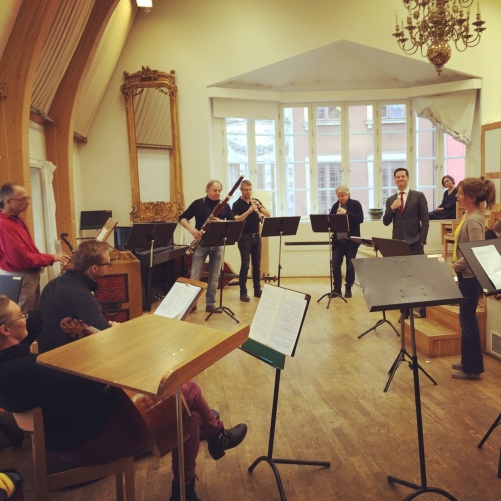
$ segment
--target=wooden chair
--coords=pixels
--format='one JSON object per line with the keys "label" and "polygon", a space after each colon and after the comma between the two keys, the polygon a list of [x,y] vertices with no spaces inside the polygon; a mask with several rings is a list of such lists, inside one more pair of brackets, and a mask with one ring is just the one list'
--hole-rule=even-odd
{"label": "wooden chair", "polygon": [[[117,501],[134,501],[135,497],[134,478],[134,466],[132,457],[123,458],[107,464],[84,467],[75,467],[59,459],[59,464],[52,465],[56,472],[49,468],[50,464],[45,448],[45,439],[42,408],[36,408],[29,411],[14,414],[17,423],[20,428],[26,431],[32,432],[32,446],[36,501],[48,501],[50,496],[49,492],[55,490],[103,478],[114,474],[116,478]],[[125,485],[125,499],[124,496],[124,483]]]}
{"label": "wooden chair", "polygon": [[449,244],[454,244],[454,234],[458,225],[460,221],[461,220],[453,220],[452,223],[451,232],[444,235],[443,238],[443,253],[444,259],[446,259],[448,255],[448,248]]}

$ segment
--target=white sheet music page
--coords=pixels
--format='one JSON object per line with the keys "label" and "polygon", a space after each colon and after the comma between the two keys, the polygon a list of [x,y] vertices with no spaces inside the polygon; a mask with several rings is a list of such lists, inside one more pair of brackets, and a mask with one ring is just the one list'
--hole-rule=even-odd
{"label": "white sheet music page", "polygon": [[306,308],[308,303],[305,298],[305,294],[266,284],[264,287],[262,295],[250,329],[249,338],[269,347],[283,354],[290,356],[294,349]]}
{"label": "white sheet music page", "polygon": [[166,297],[162,301],[156,310],[154,314],[170,318],[181,318],[195,299],[200,289],[200,287],[185,283],[179,282],[175,282]]}
{"label": "white sheet music page", "polygon": [[494,285],[496,289],[501,289],[501,256],[494,245],[487,245],[480,247],[472,247],[472,251],[487,275]]}

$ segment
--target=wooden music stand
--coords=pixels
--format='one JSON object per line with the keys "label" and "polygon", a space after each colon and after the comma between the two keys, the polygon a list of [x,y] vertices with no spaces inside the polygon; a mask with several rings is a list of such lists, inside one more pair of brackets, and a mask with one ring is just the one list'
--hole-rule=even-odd
{"label": "wooden music stand", "polygon": [[[163,317],[155,315],[144,315],[77,341],[55,349],[38,356],[37,362],[51,368],[114,386],[158,397],[176,391],[176,401],[180,481],[180,485],[184,487],[183,416],[181,385],[197,375],[247,340],[250,328],[247,324],[232,332],[226,332]],[[185,501],[185,492],[181,487],[181,499]]]}

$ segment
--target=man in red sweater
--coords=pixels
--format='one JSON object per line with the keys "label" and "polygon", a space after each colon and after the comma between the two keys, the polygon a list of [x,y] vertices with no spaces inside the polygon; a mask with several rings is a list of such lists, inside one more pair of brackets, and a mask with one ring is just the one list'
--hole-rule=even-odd
{"label": "man in red sweater", "polygon": [[23,282],[18,304],[24,312],[37,309],[40,292],[40,272],[41,268],[51,265],[55,262],[68,263],[70,258],[65,253],[47,254],[40,253],[31,236],[26,222],[20,217],[21,213],[26,211],[29,206],[31,199],[24,187],[12,182],[3,185],[0,190],[0,273],[5,274],[19,275],[23,277]]}

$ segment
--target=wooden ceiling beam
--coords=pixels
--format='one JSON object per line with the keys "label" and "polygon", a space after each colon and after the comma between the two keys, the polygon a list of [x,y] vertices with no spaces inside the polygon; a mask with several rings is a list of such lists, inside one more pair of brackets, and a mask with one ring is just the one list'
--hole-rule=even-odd
{"label": "wooden ceiling beam", "polygon": [[[61,0],[24,0],[21,5],[15,22],[0,62],[0,86],[1,90],[0,105],[0,185],[13,180],[23,185],[31,191],[29,153],[29,127],[31,98],[36,69],[42,52],[43,44]],[[33,216],[31,208],[26,215],[31,231],[33,231]]]}
{"label": "wooden ceiling beam", "polygon": [[56,165],[57,169],[54,174],[54,190],[56,201],[56,221],[58,233],[63,232],[68,233],[70,241],[76,242],[76,225],[72,158],[73,160],[74,114],[80,85],[89,70],[89,66],[107,24],[120,0],[100,0],[95,2],[81,38],[69,65],[55,95],[48,115],[54,120],[54,124],[45,124],[45,135],[47,159]]}

